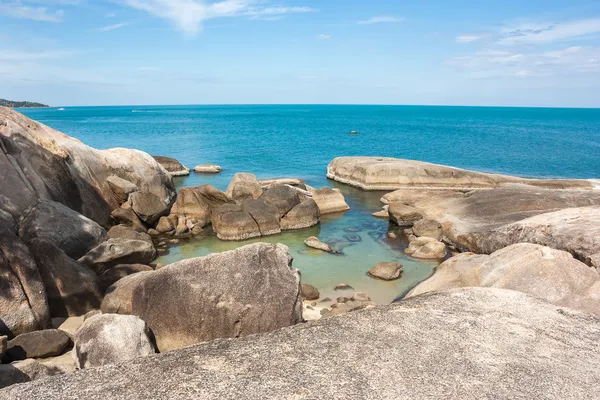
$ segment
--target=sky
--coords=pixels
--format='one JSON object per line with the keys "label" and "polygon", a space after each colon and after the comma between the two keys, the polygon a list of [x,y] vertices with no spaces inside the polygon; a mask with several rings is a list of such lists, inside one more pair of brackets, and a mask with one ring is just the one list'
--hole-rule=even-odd
{"label": "sky", "polygon": [[237,0],[0,0],[0,98],[35,101],[56,105],[231,104],[383,104],[600,107],[600,0],[591,0]]}

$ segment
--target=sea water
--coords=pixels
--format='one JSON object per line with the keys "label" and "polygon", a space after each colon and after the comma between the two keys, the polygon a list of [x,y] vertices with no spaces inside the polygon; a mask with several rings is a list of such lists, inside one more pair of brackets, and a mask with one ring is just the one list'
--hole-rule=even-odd
{"label": "sea water", "polygon": [[[312,187],[326,185],[341,188],[352,210],[342,215],[325,216],[317,227],[244,242],[224,242],[209,234],[185,241],[173,247],[158,262],[165,263],[231,249],[255,241],[278,242],[288,245],[304,282],[315,285],[325,298],[345,294],[332,290],[338,283],[350,284],[356,291],[365,291],[378,303],[389,302],[431,274],[437,263],[419,261],[405,255],[402,250],[408,245],[398,231],[398,239],[387,238],[388,222],[370,215],[380,209],[381,192],[365,192],[326,180],[326,166],[334,157],[353,155],[387,156],[427,161],[475,170],[534,177],[600,178],[600,109],[493,108],[479,107],[371,106],[253,105],[249,106],[163,106],[65,107],[61,109],[24,109],[18,111],[97,148],[125,147],[141,149],[151,154],[175,157],[189,168],[202,163],[216,163],[225,169],[218,175],[192,174],[188,177],[175,179],[177,186],[193,186],[207,183],[224,190],[235,172],[252,172],[260,178],[293,177],[305,179]],[[370,267],[381,261],[399,261],[405,266],[401,280],[386,283],[366,276]],[[318,252],[305,247],[302,241],[313,234],[342,252],[338,255]],[[358,131],[359,135],[349,135],[349,131]]]}

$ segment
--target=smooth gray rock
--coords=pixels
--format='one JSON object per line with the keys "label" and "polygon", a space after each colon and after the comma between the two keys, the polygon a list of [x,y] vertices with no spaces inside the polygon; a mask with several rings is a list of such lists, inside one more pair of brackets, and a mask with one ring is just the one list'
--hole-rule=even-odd
{"label": "smooth gray rock", "polygon": [[102,366],[130,360],[151,355],[156,353],[151,334],[146,323],[137,316],[112,314],[102,314],[86,320],[77,331],[74,338],[73,358],[78,369]]}
{"label": "smooth gray rock", "polygon": [[382,262],[377,264],[368,271],[367,274],[372,277],[375,278],[388,281],[395,280],[400,278],[403,270],[402,264],[398,262]]}
{"label": "smooth gray rock", "polygon": [[538,398],[562,400],[595,399],[600,385],[597,371],[600,366],[600,318],[553,305],[518,292],[496,289],[473,288],[428,294],[394,304],[300,325],[268,334],[229,340],[219,340],[110,367],[82,371],[78,374],[61,376],[40,382],[33,382],[0,392],[4,398],[87,399],[145,399],[149,398],[212,399],[218,398],[247,399],[267,398],[348,399],[527,399]]}
{"label": "smooth gray rock", "polygon": [[[204,257],[180,261],[153,272],[145,274],[135,281],[131,303],[132,313],[146,321],[155,334],[159,350],[163,352],[222,337],[237,337],[271,331],[297,323],[302,320],[302,305],[299,272],[290,267],[292,259],[286,246],[257,243],[222,253],[215,253]],[[112,293],[106,293],[105,302],[111,301]],[[127,299],[122,307],[112,308],[127,309]]]}
{"label": "smooth gray rock", "polygon": [[21,334],[8,342],[7,356],[13,361],[22,360],[29,358],[43,358],[57,356],[63,354],[68,347],[72,343],[70,337],[62,331],[57,329],[49,329]]}
{"label": "smooth gray rock", "polygon": [[152,244],[145,241],[121,239],[110,239],[94,248],[78,261],[92,269],[96,274],[101,275],[108,270],[113,267],[120,264],[142,264],[149,265],[156,257],[156,251]]}
{"label": "smooth gray rock", "polygon": [[129,203],[131,208],[140,219],[147,224],[153,226],[158,220],[162,216],[168,215],[172,205],[172,203],[166,203],[160,198],[152,193],[139,191],[134,193],[129,196]]}
{"label": "smooth gray rock", "polygon": [[34,259],[26,245],[13,233],[11,229],[7,228],[0,221],[0,335],[6,335],[11,338],[23,333],[46,328],[50,323],[50,315],[45,288],[37,266]]}
{"label": "smooth gray rock", "polygon": [[125,203],[128,199],[129,195],[140,190],[136,185],[129,181],[113,175],[114,176],[109,176],[106,180],[115,197],[119,204]]}
{"label": "smooth gray rock", "polygon": [[66,253],[47,240],[35,239],[30,244],[30,249],[34,257],[46,291],[51,317],[66,317],[83,315],[91,310],[99,308],[103,295],[99,279],[95,272],[86,266],[68,257]]}
{"label": "smooth gray rock", "polygon": [[19,223],[19,236],[26,242],[36,239],[46,239],[61,249],[70,257],[76,259],[83,256],[89,251],[107,239],[107,232],[97,223],[60,203],[51,201],[42,201],[24,212]]}
{"label": "smooth gray rock", "polygon": [[151,156],[172,176],[186,176],[190,174],[190,169],[181,164],[179,161],[174,158],[162,156]]}

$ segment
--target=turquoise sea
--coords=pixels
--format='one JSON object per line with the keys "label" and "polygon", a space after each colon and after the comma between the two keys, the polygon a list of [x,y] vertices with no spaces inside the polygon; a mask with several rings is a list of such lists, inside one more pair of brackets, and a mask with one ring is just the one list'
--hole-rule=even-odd
{"label": "turquoise sea", "polygon": [[[214,176],[194,174],[175,180],[179,186],[192,186],[209,183],[223,190],[235,172],[252,172],[260,178],[285,177],[301,177],[313,186],[327,185],[341,188],[352,210],[345,214],[325,217],[320,227],[261,239],[265,241],[286,243],[295,259],[294,266],[301,270],[304,282],[316,285],[324,296],[335,298],[334,285],[344,282],[361,291],[367,291],[377,303],[389,302],[431,273],[436,264],[418,261],[402,254],[406,243],[402,238],[394,240],[386,238],[388,222],[371,217],[371,213],[380,209],[379,199],[383,193],[367,193],[329,181],[325,177],[326,166],[335,157],[345,155],[389,156],[427,161],[476,170],[534,177],[600,178],[600,109],[568,109],[422,106],[253,105],[249,106],[161,106],[65,107],[61,109],[21,109],[26,115],[97,148],[128,147],[141,149],[151,154],[175,157],[190,168],[201,163],[216,163],[224,168],[223,173]],[[234,248],[246,243],[221,242],[209,235],[194,239],[172,248],[160,261],[165,263]],[[399,260],[404,264],[404,276],[398,281],[389,283],[374,280],[366,276],[366,271],[377,262]],[[323,254],[306,249],[302,242],[309,235],[317,235],[343,251],[342,255]],[[351,130],[359,131],[360,135],[348,135]]]}

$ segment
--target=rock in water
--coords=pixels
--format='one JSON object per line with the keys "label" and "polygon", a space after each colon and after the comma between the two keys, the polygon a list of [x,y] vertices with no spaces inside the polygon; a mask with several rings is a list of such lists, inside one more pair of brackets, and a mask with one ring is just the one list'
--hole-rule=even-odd
{"label": "rock in water", "polygon": [[48,241],[41,239],[35,239],[30,244],[30,249],[36,261],[47,294],[51,317],[66,317],[83,315],[91,310],[99,308],[101,303],[104,292],[101,288],[98,277],[91,269],[67,256],[63,251]]}
{"label": "rock in water", "polygon": [[171,177],[167,173],[158,163],[147,154],[140,151],[127,149],[96,150],[74,139],[26,117],[14,110],[2,107],[0,111],[0,171],[0,188],[2,188],[2,209],[9,212],[16,220],[27,209],[44,200],[52,200],[63,204],[103,226],[110,225],[110,213],[120,205],[108,183],[108,177],[117,176],[134,184],[142,191],[153,193],[168,204],[173,201],[176,194]]}
{"label": "rock in water", "polygon": [[311,236],[304,241],[304,244],[309,247],[312,248],[326,252],[331,252],[332,250],[329,244],[321,242],[317,237],[313,236]]}
{"label": "rock in water", "polygon": [[145,241],[121,239],[110,239],[93,249],[78,261],[92,269],[96,274],[101,275],[114,266],[121,264],[140,264],[149,265],[156,257],[156,251],[152,244]]}
{"label": "rock in water", "polygon": [[277,185],[268,189],[261,195],[259,199],[276,208],[278,212],[278,218],[282,218],[291,210],[300,203],[300,199],[296,190],[290,186],[284,185]]}
{"label": "rock in water", "polygon": [[282,231],[283,230],[292,230],[308,228],[319,224],[320,220],[320,211],[315,201],[309,198],[303,201],[290,210],[280,221]]}
{"label": "rock in water", "polygon": [[10,338],[20,334],[46,328],[50,323],[50,315],[46,293],[42,279],[35,261],[26,245],[9,229],[0,222],[0,335],[6,335]]}
{"label": "rock in water", "polygon": [[86,320],[76,333],[74,337],[74,344],[73,355],[77,368],[81,369],[117,363],[151,355],[157,352],[151,339],[151,334],[146,323],[136,316],[111,314],[102,314]]}
{"label": "rock in water", "polygon": [[129,196],[129,203],[131,208],[140,219],[148,224],[153,226],[158,220],[162,216],[168,215],[171,207],[171,203],[166,203],[157,196],[148,192],[136,192]]}
{"label": "rock in water", "polygon": [[[299,272],[290,267],[291,259],[287,246],[259,243],[242,247],[235,250],[194,259],[184,260],[145,275],[134,283],[135,287],[131,301],[133,314],[138,316],[148,323],[156,337],[158,348],[163,352],[218,338],[246,336],[252,334],[271,331],[298,323],[302,320],[302,305]],[[105,302],[110,301],[111,294],[107,294]]]}
{"label": "rock in water", "polygon": [[398,262],[383,262],[377,264],[368,271],[368,275],[375,278],[384,280],[388,281],[393,280],[400,278],[403,268],[402,264]]}
{"label": "rock in water", "polygon": [[301,325],[264,335],[256,335],[236,340],[211,342],[150,358],[131,361],[116,368],[99,368],[10,388],[2,393],[3,397],[28,399],[45,398],[104,400],[109,396],[120,399],[145,399],[157,397],[157,393],[176,396],[179,400],[192,399],[234,398],[239,400],[270,398],[277,399],[296,397],[327,399],[480,399],[485,398],[575,400],[597,398],[598,372],[595,366],[600,365],[599,322],[597,317],[553,305],[518,292],[498,289],[471,288],[422,295],[394,304]]}
{"label": "rock in water", "polygon": [[20,220],[19,236],[26,242],[37,238],[49,241],[65,252],[69,257],[77,259],[107,239],[107,233],[100,225],[67,207],[60,203],[49,201],[42,201],[24,212]]}
{"label": "rock in water", "polygon": [[478,286],[499,288],[520,291],[548,301],[557,305],[581,310],[600,316],[600,305],[597,300],[600,296],[600,279],[596,271],[574,258],[569,253],[534,244],[523,243],[510,246],[489,255],[475,255],[471,253],[460,254],[446,261],[437,267],[434,275],[414,288],[407,296],[415,296],[423,293],[461,287]]}
{"label": "rock in water", "polygon": [[339,189],[334,189],[327,187],[323,187],[319,189],[309,188],[309,190],[312,194],[312,198],[318,205],[321,215],[340,212],[344,212],[350,209]]}
{"label": "rock in water", "polygon": [[418,209],[399,203],[391,203],[388,209],[389,217],[390,220],[400,226],[411,226],[417,221],[423,219],[423,215]]}
{"label": "rock in water", "polygon": [[261,236],[261,231],[258,224],[249,213],[242,210],[242,205],[238,204],[225,204],[215,210],[212,216],[212,225],[213,229],[216,233],[218,238],[222,240],[244,240]]}
{"label": "rock in water", "polygon": [[21,360],[28,358],[43,358],[61,355],[71,343],[70,337],[65,333],[56,329],[48,329],[22,334],[8,342],[8,347],[7,354],[10,359],[14,361]]}
{"label": "rock in water", "polygon": [[266,236],[280,233],[281,231],[278,214],[278,210],[273,206],[261,200],[247,199],[242,202],[242,211],[248,213],[256,223],[258,226],[261,236]]}
{"label": "rock in water", "polygon": [[422,237],[430,237],[436,239],[438,241],[442,239],[442,227],[440,223],[434,220],[426,219],[422,219],[415,222],[413,226],[413,232],[415,236]]}
{"label": "rock in water", "polygon": [[201,173],[219,173],[222,171],[222,167],[214,164],[201,164],[193,168],[194,172]]}
{"label": "rock in water", "polygon": [[238,201],[242,201],[246,199],[258,199],[262,195],[263,191],[255,175],[247,173],[236,173],[229,184],[226,191],[227,195],[234,200]]}
{"label": "rock in water", "polygon": [[187,187],[179,189],[177,200],[171,212],[173,214],[196,219],[201,227],[208,225],[211,221],[212,212],[222,205],[234,203],[232,199],[225,193],[217,189],[210,185],[203,185],[196,187]]}
{"label": "rock in water", "polygon": [[309,300],[310,301],[319,299],[320,295],[320,294],[317,288],[311,285],[307,284],[302,284],[301,286],[302,296],[305,300]]}
{"label": "rock in water", "polygon": [[177,160],[173,158],[162,156],[152,156],[171,176],[186,176],[190,174],[190,169],[184,166]]}

